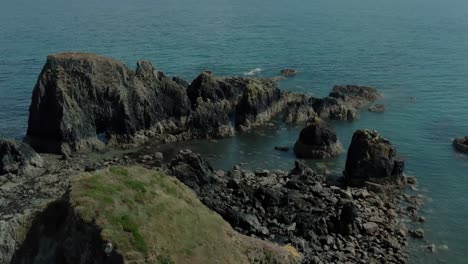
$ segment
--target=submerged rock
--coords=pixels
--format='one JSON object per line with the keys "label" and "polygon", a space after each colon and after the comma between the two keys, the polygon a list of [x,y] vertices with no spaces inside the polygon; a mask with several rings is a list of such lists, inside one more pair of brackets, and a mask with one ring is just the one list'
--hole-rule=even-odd
{"label": "submerged rock", "polygon": [[44,166],[44,162],[42,158],[28,145],[22,142],[13,140],[0,139],[0,175],[8,174],[9,173],[13,174],[31,176]]}
{"label": "submerged rock", "polygon": [[458,138],[453,141],[453,145],[456,150],[462,153],[468,154],[468,136],[463,138]]}
{"label": "submerged rock", "polygon": [[291,77],[296,75],[297,74],[297,70],[289,68],[285,69],[284,69],[279,72],[285,77]]}
{"label": "submerged rock", "polygon": [[354,133],[351,144],[348,151],[345,172],[344,171],[346,181],[350,184],[362,184],[366,181],[370,181],[383,182],[388,181],[395,182],[401,180],[404,167],[404,161],[398,157],[395,149],[388,140],[379,135],[376,131],[365,129],[367,130],[358,130]]}
{"label": "submerged rock", "polygon": [[307,127],[302,130],[299,138],[295,144],[294,151],[297,157],[302,158],[322,159],[327,158],[339,156],[343,152],[343,148],[341,142],[339,141],[335,131],[331,128],[323,121],[319,119],[315,119],[307,125]]}
{"label": "submerged rock", "polygon": [[376,104],[368,108],[368,111],[373,112],[384,112],[386,109],[384,105],[382,104]]}

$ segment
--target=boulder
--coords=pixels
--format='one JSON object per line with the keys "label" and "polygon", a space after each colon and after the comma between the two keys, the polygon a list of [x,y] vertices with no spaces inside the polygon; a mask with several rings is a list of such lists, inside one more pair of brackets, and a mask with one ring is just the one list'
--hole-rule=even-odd
{"label": "boulder", "polygon": [[462,153],[468,154],[468,136],[467,136],[463,138],[458,138],[453,141],[453,145],[456,150]]}
{"label": "boulder", "polygon": [[285,77],[292,77],[296,75],[297,74],[297,70],[289,68],[287,68],[280,71],[280,73]]}
{"label": "boulder", "polygon": [[34,175],[38,170],[44,166],[44,162],[42,158],[28,145],[22,142],[13,140],[0,139],[0,175],[9,174],[23,175],[30,176]]}
{"label": "boulder", "polygon": [[300,136],[296,143],[295,142],[294,151],[297,157],[302,158],[322,159],[327,158],[339,156],[343,152],[343,148],[341,143],[338,138],[334,130],[328,126],[325,122],[319,119],[315,118],[308,126],[301,131]]}
{"label": "boulder", "polygon": [[372,235],[379,231],[379,226],[375,223],[373,222],[369,222],[364,224],[363,225],[364,232],[370,235]]}
{"label": "boulder", "polygon": [[381,104],[377,104],[370,106],[368,109],[368,111],[373,112],[384,112],[386,110],[385,105]]}
{"label": "boulder", "polygon": [[357,130],[354,134],[348,152],[345,170],[345,178],[348,183],[354,185],[354,184],[361,185],[366,181],[377,182],[385,182],[389,181],[394,182],[401,180],[404,167],[404,161],[398,157],[395,149],[388,140],[379,135],[376,131],[367,129],[365,130]]}
{"label": "boulder", "polygon": [[290,148],[286,146],[275,146],[274,149],[278,151],[286,152],[289,151]]}
{"label": "boulder", "polygon": [[189,150],[181,150],[171,162],[169,166],[170,175],[174,176],[192,189],[196,191],[200,190],[201,187],[208,184],[215,183],[217,177],[214,170],[211,165],[198,154],[194,153]]}
{"label": "boulder", "polygon": [[423,239],[424,237],[424,230],[420,228],[419,228],[415,230],[410,230],[409,233],[413,238],[419,239]]}

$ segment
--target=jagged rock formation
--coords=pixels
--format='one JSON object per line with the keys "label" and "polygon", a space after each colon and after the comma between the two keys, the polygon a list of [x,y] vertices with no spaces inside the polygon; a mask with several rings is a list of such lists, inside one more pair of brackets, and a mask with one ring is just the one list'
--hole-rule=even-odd
{"label": "jagged rock formation", "polygon": [[[291,244],[304,254],[304,263],[331,263],[335,262],[366,263],[378,263],[382,262],[404,263],[406,256],[402,251],[407,238],[394,213],[387,215],[387,211],[395,212],[398,208],[390,193],[374,193],[363,188],[343,188],[327,185],[322,177],[300,162],[296,162],[295,167],[290,173],[279,171],[256,173],[238,168],[230,171],[222,177],[218,176],[206,162],[198,155],[189,151],[181,151],[169,166],[169,172],[194,189],[204,204],[221,215],[239,232],[278,242],[282,244]],[[197,172],[205,175],[206,179],[195,181],[186,179],[201,179]]]}
{"label": "jagged rock formation", "polygon": [[362,184],[366,181],[372,181],[383,182],[387,181],[394,182],[401,180],[404,167],[404,161],[398,157],[395,149],[388,140],[379,135],[376,131],[365,129],[367,130],[357,130],[354,134],[348,152],[345,171],[344,173],[346,180],[349,184]]}
{"label": "jagged rock formation", "polygon": [[341,120],[352,120],[357,119],[359,116],[357,109],[382,97],[375,88],[351,85],[344,86],[335,86],[329,96],[323,99],[313,100],[313,106],[319,117]]}
{"label": "jagged rock formation", "polygon": [[296,101],[290,102],[286,108],[284,120],[288,123],[297,123],[306,122],[311,120],[315,117],[317,117],[317,114],[314,109],[311,103],[311,96],[302,95],[302,98]]}
{"label": "jagged rock formation", "polygon": [[343,148],[341,143],[338,138],[335,131],[331,128],[323,121],[315,117],[301,132],[299,138],[295,144],[294,151],[297,157],[301,158],[322,159],[339,156],[343,152]]}
{"label": "jagged rock formation", "polygon": [[463,138],[458,138],[453,141],[453,145],[456,150],[462,153],[468,154],[468,136]]}
{"label": "jagged rock formation", "polygon": [[44,162],[42,158],[28,145],[22,142],[13,140],[0,139],[0,175],[9,174],[32,176],[40,170],[44,166]]}
{"label": "jagged rock formation", "polygon": [[247,88],[249,78],[221,77],[215,77],[213,73],[205,71],[199,75],[196,79],[194,79],[188,88],[187,93],[191,101],[194,106],[200,96],[204,101],[210,100],[214,102],[227,101],[230,103],[229,108],[231,108],[235,106],[243,93]]}
{"label": "jagged rock formation", "polygon": [[184,126],[191,111],[190,101],[186,94],[184,87],[171,80],[161,72],[157,71],[151,63],[143,61],[138,62],[136,71],[131,70],[123,64],[115,60],[95,55],[82,53],[62,53],[49,56],[34,90],[30,108],[29,125],[27,134],[32,145],[41,151],[64,152],[69,149],[76,150],[102,147],[103,143],[98,140],[97,135],[104,134],[109,141],[122,142],[129,142],[139,131],[154,129],[158,132],[168,132]]}
{"label": "jagged rock formation", "polygon": [[291,122],[305,121],[317,115],[323,118],[350,120],[357,117],[357,108],[380,97],[375,89],[361,86],[336,86],[328,98],[322,99],[311,98],[304,95],[280,91],[274,78],[215,77],[211,72],[204,72],[190,83],[178,77],[169,78],[155,68],[150,62],[139,61],[135,72],[116,60],[92,54],[68,52],[49,56],[34,88],[30,110],[27,140],[37,150],[43,152],[63,153],[100,149],[108,145],[140,144],[153,137],[164,142],[171,142],[197,138],[217,138],[234,135],[234,126],[243,131],[267,121],[280,113],[287,112],[286,121]]}

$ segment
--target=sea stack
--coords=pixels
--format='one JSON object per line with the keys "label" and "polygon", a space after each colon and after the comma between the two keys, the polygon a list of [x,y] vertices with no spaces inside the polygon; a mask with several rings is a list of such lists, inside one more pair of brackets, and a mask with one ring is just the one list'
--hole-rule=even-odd
{"label": "sea stack", "polygon": [[294,151],[297,157],[301,158],[322,159],[339,156],[343,152],[343,148],[341,143],[338,138],[335,131],[327,125],[327,123],[322,120],[318,118],[313,118],[311,122],[301,131],[300,136],[296,143],[295,142]]}
{"label": "sea stack", "polygon": [[395,148],[391,145],[390,141],[384,138],[375,131],[366,129],[364,130],[357,130],[354,134],[348,152],[345,171],[345,178],[348,184],[353,185],[361,185],[367,181],[382,183],[383,182],[396,182],[401,179],[404,168],[404,161],[398,157]]}

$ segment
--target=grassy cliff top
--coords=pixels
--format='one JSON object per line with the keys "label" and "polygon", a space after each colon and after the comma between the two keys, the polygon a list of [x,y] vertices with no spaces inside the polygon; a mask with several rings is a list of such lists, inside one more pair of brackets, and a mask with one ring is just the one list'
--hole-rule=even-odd
{"label": "grassy cliff top", "polygon": [[167,176],[159,171],[149,170],[139,167],[122,168],[116,167],[90,174],[85,174],[73,181],[70,196],[72,205],[79,216],[86,222],[94,222],[103,229],[101,233],[103,239],[112,243],[123,257],[127,263],[158,263],[162,264],[177,263],[295,263],[301,256],[290,246],[283,247],[267,242],[241,235],[236,232],[217,214],[211,211],[200,202],[192,191],[173,177]]}

